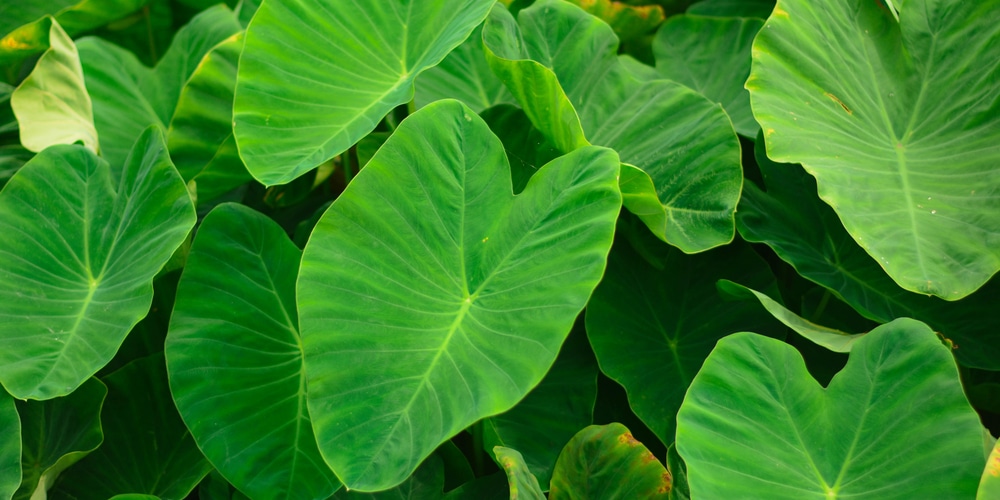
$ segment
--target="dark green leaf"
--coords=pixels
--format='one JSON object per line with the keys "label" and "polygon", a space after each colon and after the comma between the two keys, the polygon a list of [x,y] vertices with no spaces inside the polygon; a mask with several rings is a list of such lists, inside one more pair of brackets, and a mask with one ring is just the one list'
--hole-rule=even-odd
{"label": "dark green leaf", "polygon": [[195,213],[183,182],[167,156],[162,133],[153,126],[141,135],[123,167],[112,167],[82,146],[56,146],[47,149],[24,166],[0,192],[0,252],[8,263],[0,277],[0,379],[6,389],[21,399],[47,399],[69,394],[111,359],[127,333],[148,311],[152,297],[152,280],[195,224]]}
{"label": "dark green leaf", "polygon": [[458,101],[444,100],[423,108],[404,122],[320,220],[305,249],[298,285],[298,302],[309,389],[309,407],[323,456],[351,489],[376,490],[397,485],[442,442],[479,419],[508,410],[542,379],[603,271],[620,203],[617,185],[618,159],[611,150],[589,147],[552,161],[535,174],[522,194],[514,197],[504,148],[482,120]]}

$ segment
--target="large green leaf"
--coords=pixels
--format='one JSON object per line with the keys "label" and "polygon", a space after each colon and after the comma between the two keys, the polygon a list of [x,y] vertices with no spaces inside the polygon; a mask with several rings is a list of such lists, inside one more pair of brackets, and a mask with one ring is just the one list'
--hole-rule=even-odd
{"label": "large green leaf", "polygon": [[562,347],[555,363],[540,383],[510,411],[483,421],[487,429],[484,449],[492,449],[495,445],[516,449],[523,454],[523,460],[546,491],[561,448],[581,429],[593,423],[594,407],[597,395],[597,364],[582,328],[575,328]]}
{"label": "large green leaf", "polygon": [[588,143],[615,148],[623,161],[643,170],[632,169],[622,180],[622,193],[638,192],[659,206],[651,206],[646,201],[639,207],[628,197],[625,206],[641,217],[657,236],[691,254],[730,242],[734,234],[734,212],[742,182],[739,141],[722,107],[680,84],[665,80],[637,81],[616,55],[618,40],[609,25],[566,2],[543,0],[520,12],[517,21],[503,6],[496,6],[487,21],[483,34],[489,62],[526,111],[531,121],[564,153]]}
{"label": "large green leaf", "polygon": [[499,465],[503,468],[508,478],[508,485],[510,493],[509,500],[542,500],[546,499],[538,480],[532,473],[521,454],[517,450],[500,446],[494,446],[493,452]]}
{"label": "large green leaf", "polygon": [[444,100],[421,109],[405,121],[319,221],[304,252],[298,287],[298,302],[309,389],[309,407],[323,456],[351,489],[376,490],[397,485],[442,442],[479,419],[508,410],[541,380],[602,274],[621,200],[617,188],[618,159],[610,149],[586,147],[551,162],[537,172],[521,194],[514,197],[504,148],[482,120],[458,101]]}
{"label": "large green leaf", "polygon": [[38,61],[33,71],[17,88],[11,96],[11,106],[19,124],[21,145],[35,153],[55,144],[72,144],[79,141],[94,152],[98,152],[98,138],[94,123],[91,101],[84,84],[82,68],[76,47],[72,40],[53,18],[45,17],[41,26],[48,25],[48,48]]}
{"label": "large green leaf", "polygon": [[777,335],[783,334],[783,330],[769,315],[754,304],[722,300],[716,289],[716,281],[724,278],[752,283],[761,289],[775,288],[775,281],[766,264],[746,244],[733,244],[696,256],[689,256],[664,244],[638,227],[619,228],[619,236],[609,258],[608,271],[588,304],[586,315],[587,332],[602,371],[625,387],[631,408],[666,446],[674,440],[675,416],[689,384],[718,340],[728,334],[751,328]]}
{"label": "large green leaf", "polygon": [[710,99],[721,104],[731,119],[737,132],[751,138],[756,136],[760,128],[752,115],[748,91],[744,87],[744,83],[749,75],[751,63],[751,43],[763,24],[762,20],[751,18],[719,18],[690,15],[671,16],[659,29],[653,42],[653,49],[656,60],[656,69],[662,77],[676,81],[696,90]]}
{"label": "large green leaf", "polygon": [[840,0],[818,3],[808,0],[781,0],[755,41],[753,69],[747,83],[756,119],[762,124],[769,157],[777,161],[801,163],[817,179],[820,197],[832,206],[851,235],[905,289],[954,301],[974,292],[1000,268],[1000,203],[996,188],[1000,183],[1000,30],[1000,1],[907,0],[898,24],[888,9],[871,0]]}
{"label": "large green leaf", "polygon": [[497,104],[514,102],[514,98],[502,83],[491,70],[486,59],[482,37],[482,27],[480,24],[471,34],[467,40],[452,51],[437,65],[426,70],[416,80],[414,100],[417,107],[422,107],[436,100],[447,98],[454,98],[460,100],[478,113]]}
{"label": "large green leaf", "polygon": [[306,406],[306,391],[295,304],[295,282],[301,253],[275,222],[239,204],[221,204],[207,215],[200,226],[180,284],[165,348],[172,393],[179,410],[203,453],[230,482],[253,498],[328,498],[340,485],[319,455]]}
{"label": "large green leaf", "polygon": [[381,118],[394,107],[413,99],[413,82],[421,72],[440,63],[450,51],[461,44],[490,11],[492,0],[407,0],[390,2],[305,0],[263,3],[249,26],[236,87],[234,129],[239,150],[250,172],[265,185],[284,184],[347,149],[374,129]]}
{"label": "large green leaf", "polygon": [[600,426],[590,426],[580,431],[562,450],[553,476],[549,498],[553,500],[572,499],[667,499],[673,481],[669,473],[661,462],[656,459],[643,444],[636,440],[625,426],[619,423]]}
{"label": "large green leaf", "polygon": [[100,447],[60,475],[48,496],[52,499],[109,498],[119,494],[137,494],[152,495],[166,499],[184,499],[213,468],[201,453],[177,412],[171,399],[162,353],[132,362],[103,379],[109,390],[101,417],[105,440]]}
{"label": "large green leaf", "polygon": [[1000,370],[1000,315],[980,313],[992,307],[1000,291],[1000,280],[994,279],[974,294],[958,302],[948,302],[938,298],[912,293],[900,288],[852,238],[843,227],[835,212],[817,198],[815,180],[798,167],[773,163],[764,155],[763,141],[757,140],[757,159],[767,190],[763,191],[750,181],[746,183],[737,214],[737,224],[741,235],[749,241],[767,244],[784,260],[791,264],[801,276],[826,287],[865,317],[883,323],[902,317],[911,317],[925,322],[958,345],[955,355],[965,365]]}
{"label": "large green leaf", "polygon": [[869,498],[892,499],[927,498],[972,498],[984,466],[982,426],[963,393],[957,368],[949,350],[926,325],[910,319],[899,319],[874,330],[856,343],[846,366],[825,389],[810,376],[800,354],[788,344],[749,333],[740,333],[721,340],[692,384],[678,415],[677,448],[685,461],[692,498],[729,498],[808,499]]}
{"label": "large green leaf", "polygon": [[[138,136],[149,126],[155,124],[166,129],[171,120],[185,84],[198,67],[203,58],[213,47],[241,30],[234,14],[223,4],[200,13],[187,25],[178,31],[165,55],[153,70],[144,65],[130,52],[102,39],[91,37],[80,40],[77,45],[85,76],[87,89],[93,102],[94,117],[101,142],[102,155],[113,164],[121,162]],[[222,124],[228,126],[232,123],[227,116]]]}
{"label": "large green leaf", "polygon": [[22,427],[23,449],[21,458],[22,468],[21,484],[14,496],[14,500],[24,500],[43,496],[63,470],[77,462],[99,446],[103,440],[100,417],[107,389],[97,378],[91,378],[69,395],[45,401],[18,401],[17,405]]}
{"label": "large green leaf", "polygon": [[4,429],[0,436],[0,498],[10,499],[19,486],[21,479],[21,427],[14,399],[5,392],[0,391],[0,429]]}
{"label": "large green leaf", "polygon": [[84,147],[70,145],[49,147],[25,165],[0,192],[0,253],[5,257],[4,273],[0,274],[0,383],[19,399],[48,399],[70,393],[111,359],[128,332],[149,311],[154,276],[182,243],[195,223],[195,212],[183,182],[170,161],[161,131],[152,126],[139,138],[123,167],[112,167]]}
{"label": "large green leaf", "polygon": [[236,34],[223,41],[206,54],[181,91],[167,133],[168,146],[178,170],[186,181],[194,180],[197,184],[198,203],[210,201],[251,179],[238,154],[232,131],[232,101],[236,78],[238,60],[243,44],[242,34]]}

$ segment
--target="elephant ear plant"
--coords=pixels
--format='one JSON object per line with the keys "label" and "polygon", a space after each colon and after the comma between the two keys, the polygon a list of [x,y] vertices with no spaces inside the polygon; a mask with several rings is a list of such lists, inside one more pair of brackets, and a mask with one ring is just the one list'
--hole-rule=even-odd
{"label": "elephant ear plant", "polygon": [[1000,317],[996,310],[1000,264],[1000,0],[753,0],[533,0],[228,0],[62,0],[5,3],[0,14],[0,499],[606,499],[997,499],[1000,492]]}

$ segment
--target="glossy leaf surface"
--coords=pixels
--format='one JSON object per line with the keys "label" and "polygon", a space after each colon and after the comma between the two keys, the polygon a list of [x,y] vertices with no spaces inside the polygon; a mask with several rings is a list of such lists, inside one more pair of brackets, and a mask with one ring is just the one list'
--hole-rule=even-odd
{"label": "glossy leaf surface", "polygon": [[[964,397],[955,364],[948,349],[926,325],[910,319],[900,319],[876,329],[856,342],[845,368],[824,388],[810,376],[798,351],[786,344],[750,333],[738,333],[721,340],[690,387],[678,416],[677,447],[686,464],[692,498],[766,497],[776,499],[820,499],[857,497],[902,498],[972,498],[984,466],[982,429],[978,416]],[[925,460],[930,452],[936,459]]]}
{"label": "glossy leaf surface", "polygon": [[328,498],[340,485],[324,463],[317,448],[306,406],[305,380],[295,304],[295,283],[301,254],[276,223],[240,204],[223,204],[214,209],[201,224],[181,280],[165,349],[172,393],[181,414],[205,455],[232,484],[253,498]]}
{"label": "glossy leaf surface", "polygon": [[98,138],[94,123],[91,101],[84,84],[82,68],[75,44],[55,20],[46,17],[41,24],[42,29],[48,24],[48,39],[49,49],[43,53],[32,72],[11,95],[11,106],[18,119],[21,144],[27,149],[36,152],[56,144],[72,144],[78,141],[96,153],[98,149]]}
{"label": "glossy leaf surface", "polygon": [[107,389],[97,378],[90,378],[70,395],[45,401],[18,401],[17,406],[21,421],[23,439],[21,484],[14,496],[14,500],[36,498],[50,487],[61,472],[84,457],[99,446],[103,440],[100,418]]}
{"label": "glossy leaf surface", "polygon": [[666,445],[674,441],[675,416],[689,384],[718,340],[728,334],[751,328],[777,335],[783,334],[779,325],[755,304],[722,300],[714,283],[720,279],[746,280],[764,289],[774,288],[775,281],[762,260],[746,245],[731,245],[696,256],[688,256],[653,238],[639,227],[619,228],[619,236],[609,258],[608,271],[588,305],[586,316],[587,333],[603,372],[626,388],[631,409]]}
{"label": "glossy leaf surface", "polygon": [[265,185],[284,184],[347,149],[369,133],[390,109],[413,98],[413,81],[423,71],[438,64],[453,49],[461,44],[490,11],[491,0],[463,0],[375,2],[304,0],[263,3],[248,28],[244,51],[241,57],[234,106],[234,131],[239,150],[250,172]]}
{"label": "glossy leaf surface", "polygon": [[826,287],[868,319],[883,323],[901,317],[910,317],[923,321],[958,345],[955,355],[964,365],[1000,370],[1000,315],[976,313],[992,306],[1000,289],[1000,280],[992,280],[976,293],[958,302],[950,302],[909,292],[900,288],[852,238],[843,227],[836,213],[816,196],[816,181],[797,166],[775,164],[764,155],[762,141],[758,139],[756,156],[767,190],[763,191],[752,182],[746,182],[737,215],[738,230],[745,240],[767,244],[802,276]]}
{"label": "glossy leaf surface", "polygon": [[755,41],[752,73],[747,83],[756,119],[762,124],[769,157],[779,162],[798,162],[817,179],[820,197],[834,208],[849,233],[904,289],[952,300],[961,299],[981,287],[1000,267],[1000,98],[1000,1],[968,2],[929,0],[908,0],[898,22],[881,3],[865,0],[838,0],[817,5],[809,0],[781,0]]}
{"label": "glossy leaf surface", "polygon": [[636,440],[624,425],[617,423],[600,426],[590,426],[582,430],[566,445],[561,453],[554,472],[549,496],[551,500],[572,499],[631,498],[640,499],[667,499],[672,484],[670,475],[660,461],[641,443]]}
{"label": "glossy leaf surface", "polygon": [[70,393],[110,360],[131,328],[148,312],[152,297],[152,279],[194,226],[195,214],[184,184],[168,157],[161,130],[150,128],[139,139],[123,167],[112,167],[83,146],[56,146],[45,150],[22,168],[0,192],[0,252],[7,263],[0,279],[0,382],[18,398],[46,399]]}
{"label": "glossy leaf surface", "polygon": [[639,168],[652,179],[628,185],[630,189],[642,185],[640,192],[659,201],[658,211],[635,210],[628,199],[625,206],[642,217],[655,235],[691,254],[730,242],[734,232],[733,214],[742,182],[738,141],[729,120],[719,106],[680,84],[663,80],[639,82],[616,56],[618,40],[608,25],[569,3],[543,0],[520,12],[517,20],[502,7],[495,7],[483,31],[490,65],[514,94],[534,124],[564,153],[589,142],[616,149],[624,162]]}
{"label": "glossy leaf surface", "polygon": [[590,147],[552,161],[535,174],[523,192],[515,198],[502,144],[470,109],[456,101],[440,101],[410,115],[319,221],[305,250],[298,285],[298,302],[309,389],[309,408],[322,454],[351,489],[378,490],[398,484],[439,444],[477,420],[509,409],[543,378],[603,271],[620,203],[617,185],[618,159],[611,150]]}
{"label": "glossy leaf surface", "polygon": [[163,355],[158,354],[134,361],[104,378],[108,392],[101,418],[105,439],[99,448],[60,475],[48,497],[53,499],[110,498],[119,494],[136,494],[151,495],[162,498],[185,498],[212,469],[199,450],[176,410],[170,396]]}

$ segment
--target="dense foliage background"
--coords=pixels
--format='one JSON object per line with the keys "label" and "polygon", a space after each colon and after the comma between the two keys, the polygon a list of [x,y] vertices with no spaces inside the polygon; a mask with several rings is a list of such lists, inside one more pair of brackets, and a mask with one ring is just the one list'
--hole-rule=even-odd
{"label": "dense foliage background", "polygon": [[1000,499],[1000,316],[996,310],[1000,261],[1000,0],[743,0],[504,0],[264,0],[53,0],[0,3],[0,391],[0,498],[696,498],[977,498]]}

